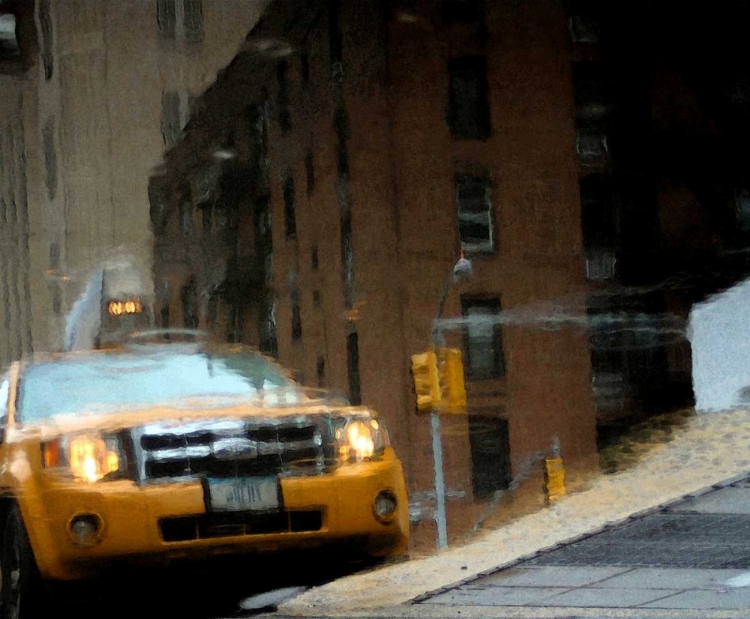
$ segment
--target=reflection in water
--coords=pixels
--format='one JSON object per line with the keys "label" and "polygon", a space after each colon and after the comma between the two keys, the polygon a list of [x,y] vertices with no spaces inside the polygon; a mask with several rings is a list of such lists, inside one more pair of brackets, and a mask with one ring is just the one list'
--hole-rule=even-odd
{"label": "reflection in water", "polygon": [[[748,202],[747,155],[737,138],[747,127],[747,78],[734,60],[740,35],[715,41],[706,33],[730,28],[747,10],[732,2],[712,17],[685,11],[679,32],[658,15],[648,28],[630,3],[614,2],[607,9],[583,2],[481,2],[358,3],[335,0],[178,0],[124,3],[71,0],[67,3],[0,1],[0,359],[3,365],[35,350],[89,347],[101,326],[118,320],[99,305],[101,297],[135,308],[132,327],[205,328],[218,340],[247,343],[276,358],[306,383],[341,393],[383,413],[409,479],[414,550],[434,548],[436,495],[429,416],[416,414],[410,355],[427,350],[436,326],[449,346],[462,351],[468,400],[465,413],[440,416],[448,521],[452,542],[545,503],[543,461],[560,449],[570,485],[582,484],[599,467],[599,456],[634,424],[697,405],[699,411],[748,404],[742,286],[705,300],[747,276]],[[106,292],[112,259],[122,249],[146,266],[146,281]],[[473,276],[443,291],[444,277],[462,251],[473,263]],[[68,324],[90,310],[93,322],[74,339]],[[692,57],[722,59],[720,75]],[[633,38],[643,41],[644,54],[632,52]]]}

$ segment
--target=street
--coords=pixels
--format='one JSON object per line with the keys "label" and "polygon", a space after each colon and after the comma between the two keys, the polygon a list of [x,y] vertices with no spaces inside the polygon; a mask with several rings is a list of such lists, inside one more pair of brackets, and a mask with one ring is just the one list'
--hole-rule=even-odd
{"label": "street", "polygon": [[711,489],[707,492],[651,514],[636,518],[555,550],[545,551],[512,567],[424,596],[413,604],[348,616],[459,617],[527,618],[624,617],[640,618],[663,617],[747,617],[750,604],[750,477],[725,487]]}

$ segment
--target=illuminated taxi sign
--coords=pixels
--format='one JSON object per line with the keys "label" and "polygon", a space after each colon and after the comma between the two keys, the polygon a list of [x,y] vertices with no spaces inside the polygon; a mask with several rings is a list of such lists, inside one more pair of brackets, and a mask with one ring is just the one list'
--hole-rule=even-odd
{"label": "illuminated taxi sign", "polygon": [[142,303],[137,299],[131,299],[133,300],[115,301],[110,301],[107,310],[110,316],[117,316],[142,313],[143,309]]}

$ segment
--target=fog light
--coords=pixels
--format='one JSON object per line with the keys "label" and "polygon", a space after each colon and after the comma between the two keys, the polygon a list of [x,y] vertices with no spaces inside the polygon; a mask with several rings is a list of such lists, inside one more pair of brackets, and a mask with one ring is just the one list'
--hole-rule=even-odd
{"label": "fog light", "polygon": [[380,520],[388,520],[392,518],[396,511],[397,505],[397,500],[394,494],[389,491],[381,491],[377,496],[375,500],[374,509],[376,517]]}
{"label": "fog light", "polygon": [[92,545],[98,541],[98,536],[101,526],[101,520],[97,515],[91,514],[81,514],[72,519],[69,526],[74,542],[79,545]]}

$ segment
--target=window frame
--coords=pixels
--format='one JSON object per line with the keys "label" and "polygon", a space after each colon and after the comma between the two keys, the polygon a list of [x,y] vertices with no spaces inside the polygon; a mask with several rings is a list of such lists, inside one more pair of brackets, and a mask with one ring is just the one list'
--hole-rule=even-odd
{"label": "window frame", "polygon": [[[480,171],[456,173],[454,177],[454,187],[459,241],[463,250],[469,255],[486,255],[495,254],[498,249],[498,242],[495,223],[494,204],[494,185],[489,171],[484,169]],[[468,222],[481,215],[486,217],[487,239],[481,243],[470,243],[466,241],[461,231],[461,224]],[[486,210],[486,214],[480,210],[473,211],[468,208],[469,197],[462,198],[461,191],[468,184],[484,187],[485,194],[484,198]]]}
{"label": "window frame", "polygon": [[[470,328],[467,324],[463,331],[465,364],[465,375],[468,380],[486,380],[501,379],[506,376],[506,365],[501,326],[495,323],[492,328],[493,367],[488,370],[478,369],[472,366],[472,348]],[[495,310],[491,315],[499,315],[502,310],[500,295],[461,295],[462,316],[467,319],[470,315],[469,310],[473,307],[483,307]]]}

